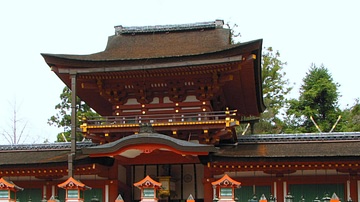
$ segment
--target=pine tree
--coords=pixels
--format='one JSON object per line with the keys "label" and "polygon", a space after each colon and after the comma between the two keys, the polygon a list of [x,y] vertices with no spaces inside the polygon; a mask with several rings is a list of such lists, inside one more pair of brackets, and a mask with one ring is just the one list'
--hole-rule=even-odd
{"label": "pine tree", "polygon": [[339,84],[333,81],[333,79],[327,68],[322,65],[318,67],[314,64],[312,64],[308,72],[303,80],[303,84],[301,86],[299,99],[294,99],[290,100],[287,112],[287,125],[286,133],[301,132],[318,132],[319,130],[323,132],[329,132],[334,124],[335,124],[341,112],[338,105],[339,92],[338,91]]}

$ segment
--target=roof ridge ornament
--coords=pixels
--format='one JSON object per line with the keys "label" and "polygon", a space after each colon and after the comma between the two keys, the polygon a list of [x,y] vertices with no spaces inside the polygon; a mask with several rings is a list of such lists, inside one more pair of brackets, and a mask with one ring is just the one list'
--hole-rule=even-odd
{"label": "roof ridge ornament", "polygon": [[140,133],[154,133],[156,132],[150,123],[142,123],[138,126],[140,127],[139,132]]}
{"label": "roof ridge ornament", "polygon": [[148,33],[163,32],[179,31],[198,30],[209,29],[222,28],[224,24],[224,21],[218,19],[214,21],[204,22],[191,23],[183,24],[175,24],[165,25],[143,26],[131,26],[127,27],[120,25],[114,27],[115,29],[115,35],[130,34]]}

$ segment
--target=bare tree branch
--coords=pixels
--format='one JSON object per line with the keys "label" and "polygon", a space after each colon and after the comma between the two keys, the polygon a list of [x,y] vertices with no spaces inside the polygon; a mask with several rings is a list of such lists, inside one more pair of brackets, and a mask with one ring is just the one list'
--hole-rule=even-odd
{"label": "bare tree branch", "polygon": [[[3,129],[3,131],[1,134],[1,136],[3,136],[9,144],[13,145],[14,144],[19,144],[22,139],[24,136],[28,123],[28,121],[25,121],[25,123],[23,125],[24,119],[18,117],[18,112],[20,108],[15,99],[15,101],[11,102],[9,100],[9,103],[12,107],[12,115],[9,121],[10,121],[9,129]],[[20,127],[20,133],[18,130]]]}

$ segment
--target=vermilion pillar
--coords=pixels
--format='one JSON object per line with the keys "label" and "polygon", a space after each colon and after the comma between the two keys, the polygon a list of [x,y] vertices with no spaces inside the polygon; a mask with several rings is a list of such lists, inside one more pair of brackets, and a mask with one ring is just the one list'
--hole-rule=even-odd
{"label": "vermilion pillar", "polygon": [[213,189],[211,184],[214,180],[208,167],[204,166],[204,176],[203,180],[204,194],[204,202],[212,202],[213,200]]}

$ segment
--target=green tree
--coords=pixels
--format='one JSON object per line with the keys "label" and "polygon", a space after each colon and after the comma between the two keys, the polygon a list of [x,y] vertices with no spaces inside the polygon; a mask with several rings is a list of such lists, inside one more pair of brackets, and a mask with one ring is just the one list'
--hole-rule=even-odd
{"label": "green tree", "polygon": [[356,99],[354,105],[350,107],[343,110],[342,117],[343,117],[342,120],[341,130],[345,132],[351,132],[360,131],[360,100],[358,99]]}
{"label": "green tree", "polygon": [[[66,141],[71,141],[71,100],[72,102],[71,94],[71,90],[67,87],[65,87],[60,95],[61,102],[55,106],[55,109],[58,110],[57,114],[52,116],[48,120],[49,125],[64,129],[64,132],[57,134],[57,142],[65,142],[64,136],[66,139]],[[90,108],[87,104],[82,101],[77,97],[76,103],[78,121],[77,122],[77,129],[83,122],[83,118],[99,117],[99,115]],[[82,140],[83,137],[81,132],[76,132],[76,141]]]}
{"label": "green tree", "polygon": [[327,68],[322,65],[318,67],[313,63],[303,80],[303,83],[300,88],[300,94],[299,99],[291,99],[289,103],[289,107],[287,111],[287,120],[286,118],[287,125],[286,132],[294,133],[295,132],[318,132],[319,128],[323,132],[329,132],[334,124],[335,124],[341,112],[338,105],[339,92],[338,91],[339,84],[334,82],[332,77]]}
{"label": "green tree", "polygon": [[[262,82],[264,102],[266,106],[266,110],[262,113],[259,119],[259,122],[255,124],[254,133],[261,134],[266,133],[270,134],[270,133],[274,134],[282,132],[282,130],[284,123],[282,120],[280,112],[283,107],[288,103],[288,99],[286,99],[286,95],[289,94],[293,87],[289,85],[289,80],[285,78],[286,74],[283,70],[287,63],[280,60],[280,51],[274,51],[272,47],[268,47],[263,50],[262,56]],[[226,24],[230,31],[230,43],[233,44],[240,43],[238,39],[241,35],[239,31],[237,30],[238,26],[237,24],[230,25],[230,23]],[[246,130],[246,126],[241,126],[237,128],[237,133],[241,133]],[[251,133],[248,130],[247,133]]]}
{"label": "green tree", "polygon": [[264,102],[267,108],[261,115],[259,123],[255,127],[255,133],[272,133],[274,134],[282,132],[283,122],[281,117],[281,110],[288,102],[286,95],[293,89],[290,85],[289,80],[285,78],[286,74],[283,70],[287,63],[280,60],[280,55],[279,51],[274,51],[272,47],[267,47],[263,53],[262,62],[262,78],[263,94]]}

